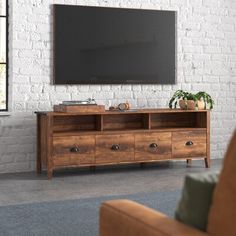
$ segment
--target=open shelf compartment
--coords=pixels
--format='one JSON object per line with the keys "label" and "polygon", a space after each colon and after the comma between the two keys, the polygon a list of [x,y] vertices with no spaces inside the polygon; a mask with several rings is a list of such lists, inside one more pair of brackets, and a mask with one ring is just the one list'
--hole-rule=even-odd
{"label": "open shelf compartment", "polygon": [[151,125],[151,129],[155,129],[176,128],[206,128],[207,112],[182,112],[180,113],[159,113],[149,114],[151,115],[150,119]]}
{"label": "open shelf compartment", "polygon": [[103,131],[120,130],[131,130],[148,129],[149,127],[149,114],[129,114],[125,113],[123,114],[114,114],[104,115],[103,118]]}
{"label": "open shelf compartment", "polygon": [[79,115],[77,116],[73,115],[69,115],[67,116],[54,116],[53,119],[53,131],[54,133],[69,132],[76,132],[89,131],[87,132],[94,131],[101,131],[101,115]]}

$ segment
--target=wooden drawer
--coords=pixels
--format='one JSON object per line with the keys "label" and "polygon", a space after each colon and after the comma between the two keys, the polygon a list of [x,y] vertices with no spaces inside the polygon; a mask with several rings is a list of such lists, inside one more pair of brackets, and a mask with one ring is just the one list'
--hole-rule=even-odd
{"label": "wooden drawer", "polygon": [[93,164],[94,162],[95,139],[95,137],[91,135],[92,136],[76,136],[54,137],[53,140],[53,161],[55,166],[74,165],[89,164]]}
{"label": "wooden drawer", "polygon": [[204,131],[189,131],[187,132],[173,132],[172,137],[172,158],[202,157],[206,156],[206,132]]}
{"label": "wooden drawer", "polygon": [[118,135],[97,135],[96,138],[96,149],[95,162],[98,163],[113,163],[128,162],[134,160],[134,135],[130,134],[120,134]]}
{"label": "wooden drawer", "polygon": [[162,132],[158,133],[154,133],[136,134],[135,137],[135,160],[151,160],[166,159],[170,159],[171,157],[171,132]]}

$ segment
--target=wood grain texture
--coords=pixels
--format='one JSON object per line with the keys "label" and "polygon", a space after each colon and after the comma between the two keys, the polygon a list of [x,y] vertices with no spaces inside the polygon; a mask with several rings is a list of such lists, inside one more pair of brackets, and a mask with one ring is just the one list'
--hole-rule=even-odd
{"label": "wood grain texture", "polygon": [[103,122],[104,124],[103,119],[103,115],[97,115],[96,118],[96,130],[99,131],[103,131]]}
{"label": "wood grain texture", "polygon": [[123,129],[115,130],[97,131],[90,130],[72,131],[54,132],[53,135],[54,137],[67,136],[71,136],[90,135],[116,134],[125,133],[129,134],[142,133],[165,132],[184,131],[205,131],[206,133],[206,128],[183,128],[185,127],[179,128],[161,128],[161,127],[157,129],[150,129],[152,130],[144,129]]}
{"label": "wood grain texture", "polygon": [[74,131],[93,130],[93,131],[97,130],[97,119],[96,115],[87,116],[89,115],[83,116],[74,116],[69,115],[65,116],[54,116],[53,119],[54,122],[53,129],[54,132],[59,132]]}
{"label": "wood grain texture", "polygon": [[[162,113],[195,113],[206,112],[209,110],[198,110],[200,111],[194,110],[190,110],[172,109],[161,108],[157,109],[139,109],[124,111],[109,111],[101,112],[98,114],[107,115],[122,114],[126,115],[135,114],[148,114],[155,113],[153,114]],[[53,116],[68,116],[68,113],[49,112],[43,112],[45,111],[39,112],[37,110],[36,114],[45,114]],[[78,113],[70,113],[70,115],[76,115],[74,116],[81,115],[91,115],[95,114],[96,115],[98,113],[88,112],[80,113],[76,112]]]}
{"label": "wood grain texture", "polygon": [[181,112],[183,113],[173,113],[169,114],[167,113],[163,113],[151,114],[151,126],[152,128],[169,127],[196,127],[196,117],[197,113],[191,113],[189,112],[185,113]]}
{"label": "wood grain texture", "polygon": [[150,131],[151,127],[151,115],[149,114],[143,114],[143,125],[144,129],[149,129]]}
{"label": "wood grain texture", "polygon": [[111,130],[130,129],[142,129],[145,127],[143,117],[143,115],[139,114],[130,114],[129,116],[124,114],[119,113],[118,115],[116,114],[104,115],[103,118],[103,130]]}
{"label": "wood grain texture", "polygon": [[41,122],[41,116],[37,116],[37,154],[36,169],[38,174],[40,174],[42,170],[42,156],[41,152],[42,152],[41,148],[42,144],[42,140],[41,136],[42,138]]}
{"label": "wood grain texture", "polygon": [[[135,160],[153,160],[166,159],[171,158],[171,132],[162,132],[158,133],[140,134],[135,134]],[[152,147],[154,143],[158,146],[156,147]]]}
{"label": "wood grain texture", "polygon": [[[96,138],[96,153],[95,162],[98,163],[117,163],[129,161],[134,160],[134,135],[132,134],[120,134],[118,135],[97,135]],[[113,150],[113,145],[118,145],[120,149],[116,150]]]}
{"label": "wood grain texture", "polygon": [[53,174],[53,167],[52,150],[53,150],[52,145],[53,137],[52,139],[53,129],[53,117],[48,115],[46,117],[46,130],[46,147],[47,153],[46,151],[47,168],[47,173],[48,179],[51,179]]}
{"label": "wood grain texture", "polygon": [[206,112],[196,113],[196,127],[203,128],[207,128],[207,114],[209,111]]}
{"label": "wood grain texture", "polygon": [[[147,109],[125,112],[78,113],[37,112],[37,172],[40,173],[42,167],[47,167],[48,179],[52,178],[53,170],[65,167],[88,166],[104,165],[128,163],[138,163],[151,162],[160,160],[179,159],[187,159],[189,164],[192,158],[204,158],[206,167],[210,167],[210,111],[191,111],[160,109]],[[185,145],[189,141],[193,141],[193,145]],[[114,150],[114,145],[119,147]],[[157,143],[157,147],[151,145]],[[72,148],[79,148],[76,151]]]}
{"label": "wood grain texture", "polygon": [[40,140],[38,144],[40,145],[40,151],[37,153],[41,154],[39,156],[41,160],[41,168],[46,167],[47,167],[47,135],[48,135],[47,130],[47,124],[48,120],[46,115],[40,115],[38,117],[40,118],[38,119],[39,123],[38,125],[39,125],[38,129],[40,129],[40,134],[37,136],[41,139]]}
{"label": "wood grain texture", "polygon": [[80,112],[89,113],[89,112],[98,113],[105,112],[105,106],[103,105],[77,105],[79,106],[73,105],[65,105],[62,104],[58,105],[54,105],[53,110],[54,108],[54,112],[71,113],[82,113]]}
{"label": "wood grain texture", "polygon": [[[185,158],[192,157],[205,157],[206,155],[206,132],[202,131],[189,131],[187,132],[173,132],[172,137],[172,157],[175,158],[180,158],[187,157]],[[192,142],[192,145],[187,145],[187,142]]]}
{"label": "wood grain texture", "polygon": [[[95,149],[95,137],[91,135],[89,136],[72,136],[68,138],[69,137],[55,137],[53,140],[53,157],[54,165],[58,166],[69,165],[91,164],[94,164],[95,156],[94,157]],[[76,147],[77,148],[78,152],[73,152],[73,151]]]}

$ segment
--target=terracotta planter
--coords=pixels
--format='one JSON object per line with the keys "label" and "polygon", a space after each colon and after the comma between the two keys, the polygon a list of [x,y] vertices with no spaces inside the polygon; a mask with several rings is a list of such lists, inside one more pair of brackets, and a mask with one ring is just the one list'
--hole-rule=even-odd
{"label": "terracotta planter", "polygon": [[[187,100],[187,110],[196,110],[194,109],[203,110],[204,108],[204,101],[199,100],[198,103],[198,107],[195,107],[195,103],[194,100]],[[184,110],[186,109],[185,106],[185,101],[183,100],[179,100],[179,104],[180,108]]]}

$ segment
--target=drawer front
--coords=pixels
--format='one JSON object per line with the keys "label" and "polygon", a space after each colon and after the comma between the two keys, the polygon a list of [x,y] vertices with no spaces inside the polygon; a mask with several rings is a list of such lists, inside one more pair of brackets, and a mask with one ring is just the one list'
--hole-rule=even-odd
{"label": "drawer front", "polygon": [[86,164],[93,164],[94,162],[95,139],[95,137],[93,136],[71,136],[69,137],[54,137],[53,142],[53,161],[55,166],[75,165]]}
{"label": "drawer front", "polygon": [[204,131],[191,131],[187,132],[173,132],[172,137],[172,154],[173,158],[197,157],[202,157],[206,156],[206,132]]}
{"label": "drawer front", "polygon": [[159,133],[139,134],[135,134],[135,160],[151,160],[166,159],[170,159],[171,157],[171,132],[161,132]]}
{"label": "drawer front", "polygon": [[97,135],[96,138],[96,147],[95,162],[98,163],[116,163],[133,161],[134,159],[134,136],[131,134],[120,134],[118,135]]}

